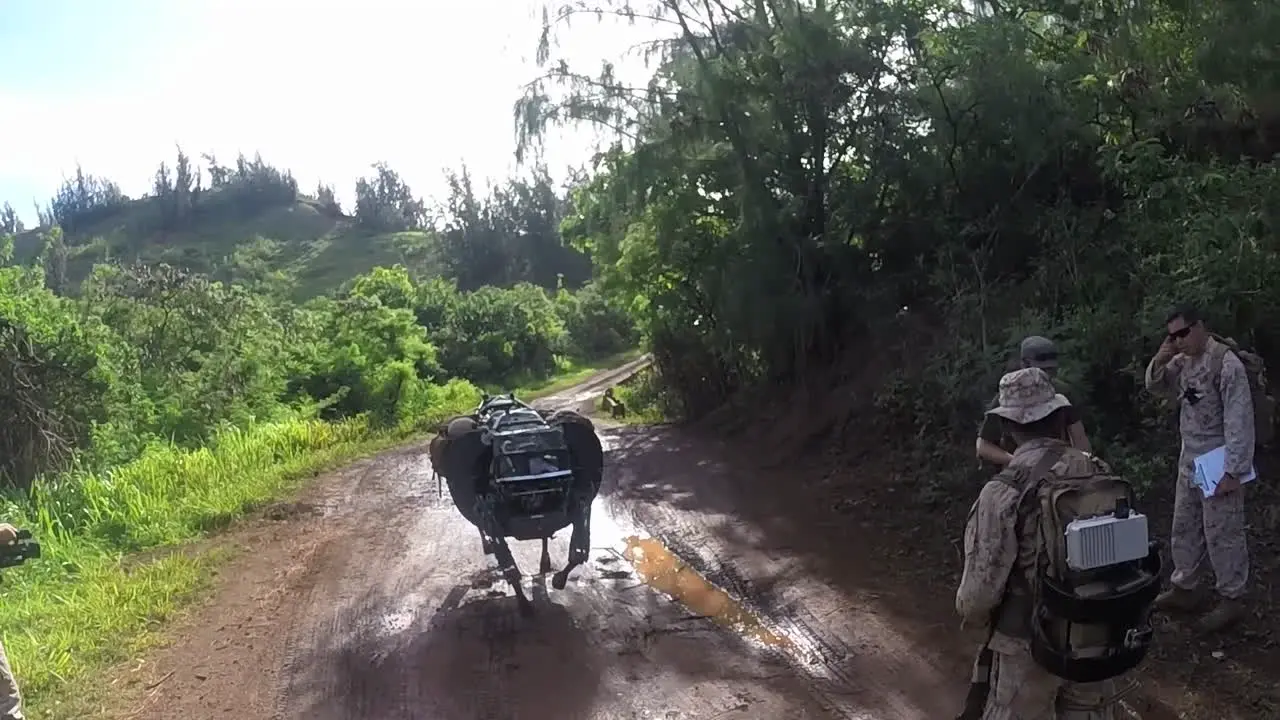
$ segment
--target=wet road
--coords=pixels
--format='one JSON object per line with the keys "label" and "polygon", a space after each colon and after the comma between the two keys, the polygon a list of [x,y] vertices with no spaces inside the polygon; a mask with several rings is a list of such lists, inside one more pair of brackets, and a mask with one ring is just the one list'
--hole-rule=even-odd
{"label": "wet road", "polygon": [[[950,717],[959,705],[964,678],[918,642],[894,630],[873,597],[850,597],[805,574],[803,562],[733,510],[734,469],[669,429],[600,428],[607,449],[605,483],[593,510],[592,555],[563,591],[550,590],[550,578],[526,577],[525,584],[539,611],[530,619],[518,614],[512,593],[483,554],[478,534],[437,491],[424,446],[381,455],[318,483],[288,533],[276,528],[236,570],[224,590],[158,663],[199,666],[157,689],[141,718],[274,718],[278,720],[737,720],[774,718],[917,719]],[[591,389],[578,388],[540,404],[576,406],[609,383],[597,380]],[[527,574],[537,570],[538,542],[512,543],[519,565]],[[554,564],[561,567],[567,554],[567,529],[551,544]]]}

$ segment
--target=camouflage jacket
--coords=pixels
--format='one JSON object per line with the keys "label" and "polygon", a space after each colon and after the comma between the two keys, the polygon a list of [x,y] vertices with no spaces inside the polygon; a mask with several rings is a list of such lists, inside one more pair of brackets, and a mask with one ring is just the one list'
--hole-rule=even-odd
{"label": "camouflage jacket", "polygon": [[1255,438],[1252,396],[1243,364],[1234,353],[1227,352],[1223,358],[1220,376],[1214,377],[1211,357],[1219,342],[1210,338],[1204,352],[1196,356],[1178,354],[1163,366],[1157,366],[1154,357],[1146,369],[1145,384],[1151,392],[1176,400],[1180,403],[1179,425],[1182,442],[1182,464],[1185,469],[1196,456],[1226,445],[1226,471],[1236,476],[1244,476],[1252,469]]}

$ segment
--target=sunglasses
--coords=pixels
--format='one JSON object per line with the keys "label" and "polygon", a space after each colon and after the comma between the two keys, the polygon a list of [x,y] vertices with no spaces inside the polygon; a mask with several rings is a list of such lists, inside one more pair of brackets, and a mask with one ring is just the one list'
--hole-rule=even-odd
{"label": "sunglasses", "polygon": [[1187,326],[1175,331],[1173,331],[1168,333],[1168,337],[1172,339],[1179,339],[1187,337],[1192,330],[1192,326]]}
{"label": "sunglasses", "polygon": [[1055,352],[1050,352],[1046,353],[1042,353],[1030,355],[1025,359],[1031,362],[1036,363],[1054,362],[1058,360],[1058,354]]}

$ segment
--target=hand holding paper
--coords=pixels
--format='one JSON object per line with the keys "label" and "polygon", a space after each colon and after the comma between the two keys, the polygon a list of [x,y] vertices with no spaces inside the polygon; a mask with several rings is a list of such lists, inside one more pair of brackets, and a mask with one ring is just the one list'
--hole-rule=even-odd
{"label": "hand holding paper", "polygon": [[[1194,479],[1195,484],[1200,488],[1205,497],[1211,497],[1217,494],[1225,474],[1225,462],[1226,456],[1225,445],[1195,458],[1194,463],[1195,472]],[[1236,478],[1239,482],[1231,483],[1237,487],[1251,481],[1256,478],[1256,468],[1251,468],[1247,476]],[[1228,491],[1235,488],[1223,488]]]}

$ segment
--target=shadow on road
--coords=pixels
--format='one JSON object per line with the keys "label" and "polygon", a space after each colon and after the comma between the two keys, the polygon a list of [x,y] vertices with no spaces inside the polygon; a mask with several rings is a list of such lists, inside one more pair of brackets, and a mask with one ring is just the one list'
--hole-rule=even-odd
{"label": "shadow on road", "polygon": [[371,636],[344,649],[339,667],[350,689],[340,694],[348,718],[471,720],[479,718],[519,718],[523,720],[570,720],[587,717],[600,688],[602,659],[565,608],[541,597],[535,617],[521,617],[512,597],[481,598],[435,614],[424,626],[410,628],[393,640]]}

